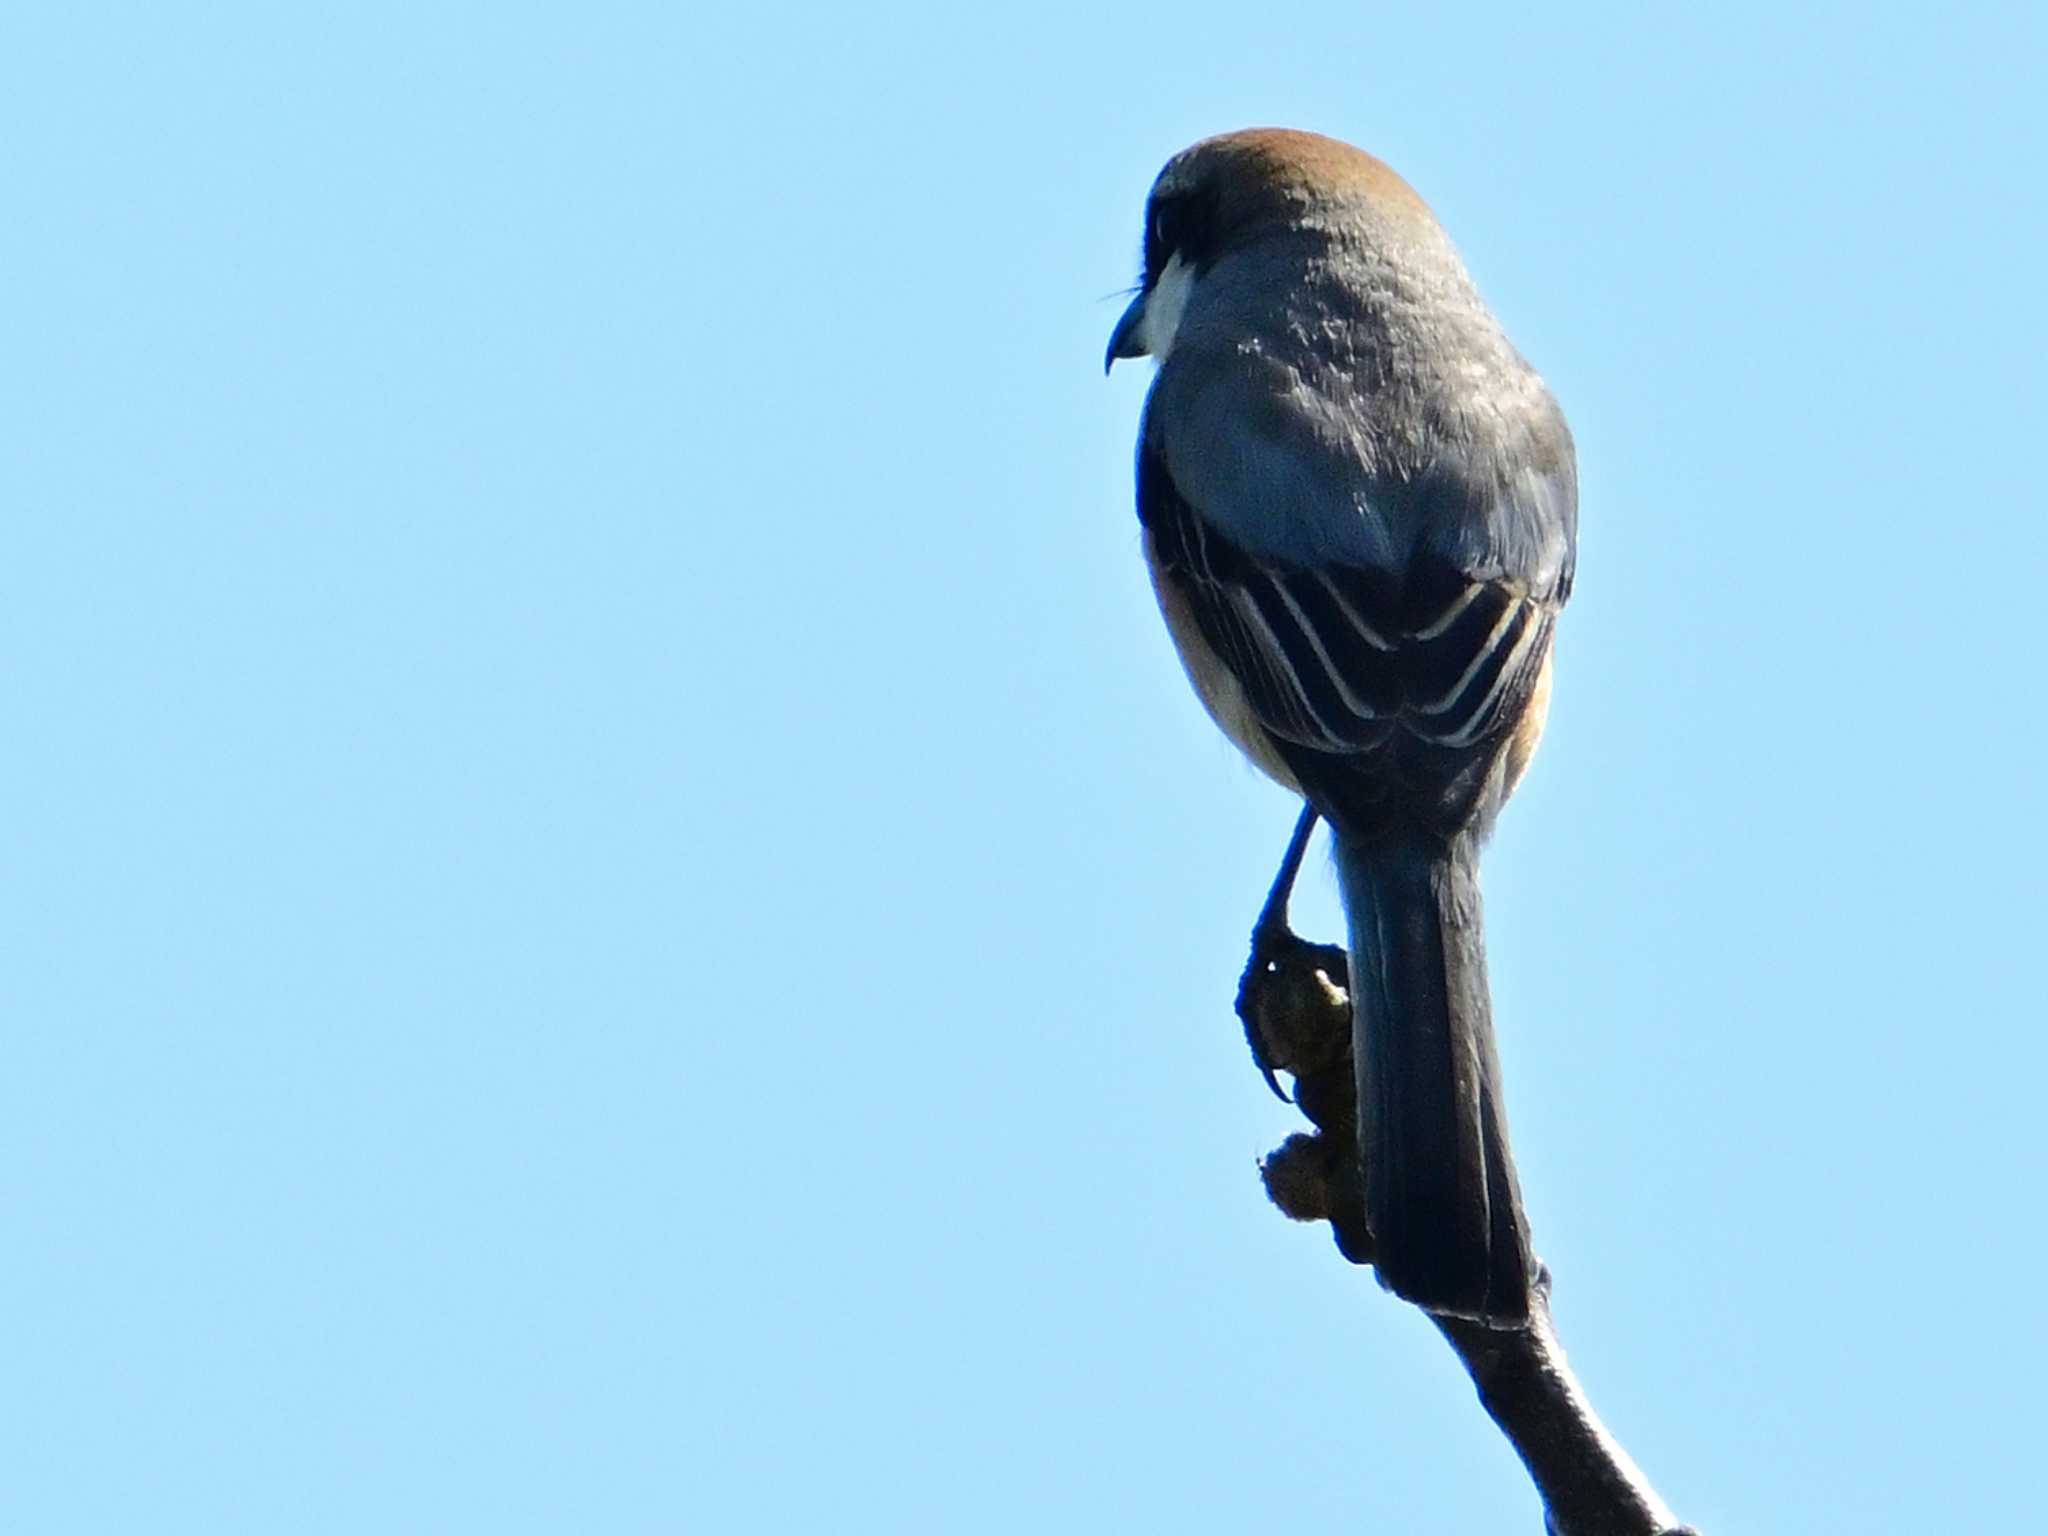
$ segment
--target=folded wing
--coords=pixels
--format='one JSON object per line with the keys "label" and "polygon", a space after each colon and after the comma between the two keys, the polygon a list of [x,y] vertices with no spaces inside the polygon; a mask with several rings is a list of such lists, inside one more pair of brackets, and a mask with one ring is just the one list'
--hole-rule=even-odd
{"label": "folded wing", "polygon": [[1253,711],[1321,808],[1342,820],[1347,805],[1363,814],[1395,789],[1450,792],[1474,782],[1515,728],[1547,657],[1563,582],[1536,590],[1505,575],[1475,575],[1439,553],[1418,552],[1400,572],[1324,559],[1304,564],[1242,549],[1176,487],[1162,457],[1148,447],[1140,460],[1138,505],[1164,573],[1185,598],[1203,637],[1241,683]]}

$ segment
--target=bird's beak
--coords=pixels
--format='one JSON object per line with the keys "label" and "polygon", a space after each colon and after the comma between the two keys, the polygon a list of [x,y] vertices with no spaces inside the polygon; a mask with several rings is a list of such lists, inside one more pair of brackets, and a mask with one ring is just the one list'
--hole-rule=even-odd
{"label": "bird's beak", "polygon": [[1123,313],[1112,332],[1105,355],[1105,374],[1109,373],[1117,360],[1132,359],[1147,355],[1147,349],[1140,337],[1140,333],[1149,291],[1141,291],[1136,295]]}

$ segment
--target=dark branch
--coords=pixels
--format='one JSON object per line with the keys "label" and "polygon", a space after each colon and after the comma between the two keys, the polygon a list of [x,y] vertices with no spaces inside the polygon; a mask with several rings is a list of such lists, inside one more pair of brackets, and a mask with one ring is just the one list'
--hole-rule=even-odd
{"label": "dark branch", "polygon": [[[1237,1001],[1254,1057],[1270,1083],[1276,1070],[1295,1076],[1295,1100],[1316,1131],[1294,1135],[1261,1165],[1268,1196],[1290,1218],[1330,1221],[1340,1253],[1356,1265],[1372,1263],[1372,1238],[1365,1216],[1359,1163],[1346,955],[1340,948],[1303,941],[1286,927],[1286,896],[1312,814],[1298,828],[1288,863],[1262,915]],[[1505,1331],[1457,1318],[1431,1317],[1466,1366],[1485,1408],[1521,1457],[1545,1506],[1547,1528],[1555,1536],[1690,1536],[1600,1422],[1565,1359],[1550,1322],[1547,1274],[1539,1285],[1529,1326]]]}

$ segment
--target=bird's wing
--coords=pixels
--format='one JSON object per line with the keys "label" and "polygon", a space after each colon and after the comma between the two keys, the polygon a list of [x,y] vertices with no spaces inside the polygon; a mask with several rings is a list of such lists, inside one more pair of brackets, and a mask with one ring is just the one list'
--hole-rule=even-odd
{"label": "bird's wing", "polygon": [[1433,819],[1462,823],[1487,772],[1534,694],[1572,578],[1576,536],[1576,474],[1570,433],[1543,383],[1513,355],[1482,381],[1460,380],[1456,400],[1431,407],[1395,393],[1364,394],[1301,361],[1193,339],[1177,348],[1155,379],[1140,440],[1137,500],[1163,579],[1174,583],[1203,638],[1240,682],[1250,708],[1319,810],[1365,823],[1368,801],[1438,806]]}
{"label": "bird's wing", "polygon": [[1534,590],[1508,578],[1479,576],[1430,551],[1417,552],[1403,573],[1337,560],[1300,563],[1243,549],[1180,490],[1157,450],[1148,443],[1139,460],[1139,508],[1160,565],[1186,599],[1203,637],[1238,679],[1259,722],[1280,742],[1326,754],[1370,753],[1395,730],[1448,750],[1486,749],[1512,728],[1543,664],[1561,594]]}

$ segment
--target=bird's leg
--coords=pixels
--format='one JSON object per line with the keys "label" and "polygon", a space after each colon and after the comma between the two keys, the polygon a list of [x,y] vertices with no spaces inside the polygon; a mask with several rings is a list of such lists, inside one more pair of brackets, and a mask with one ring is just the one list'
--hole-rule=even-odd
{"label": "bird's leg", "polygon": [[[1293,933],[1288,922],[1288,903],[1319,813],[1304,806],[1268,896],[1253,929],[1250,956],[1240,982],[1236,1006],[1256,1065],[1277,1097],[1288,1101],[1275,1076],[1277,1070],[1290,1071],[1298,1080],[1324,1066],[1348,1040],[1327,1039],[1327,1011],[1314,1006],[1313,999],[1334,984],[1340,999],[1347,972],[1342,948],[1309,943]],[[1312,997],[1300,996],[1305,987]]]}
{"label": "bird's leg", "polygon": [[1295,1220],[1330,1220],[1340,1251],[1354,1263],[1370,1264],[1374,1246],[1364,1218],[1362,1182],[1358,1159],[1347,954],[1341,946],[1315,944],[1292,933],[1287,917],[1289,899],[1318,815],[1304,808],[1252,935],[1251,955],[1241,981],[1236,1006],[1255,1062],[1275,1094],[1286,1101],[1275,1074],[1285,1070],[1294,1077],[1294,1101],[1316,1128],[1315,1135],[1295,1135],[1261,1165],[1270,1198]]}
{"label": "bird's leg", "polygon": [[1287,919],[1289,900],[1312,833],[1319,816],[1313,806],[1305,803],[1298,819],[1282,861],[1253,931],[1253,958],[1257,959],[1262,946],[1268,946],[1280,939],[1293,938]]}

